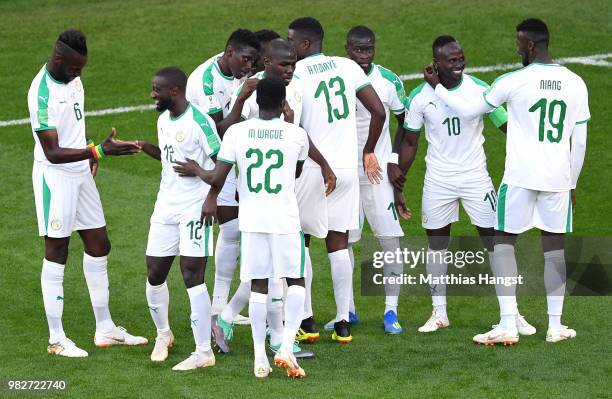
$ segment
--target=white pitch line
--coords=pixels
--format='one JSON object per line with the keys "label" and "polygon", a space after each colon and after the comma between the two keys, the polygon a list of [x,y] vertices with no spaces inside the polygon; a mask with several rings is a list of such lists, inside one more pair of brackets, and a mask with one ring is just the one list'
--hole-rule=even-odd
{"label": "white pitch line", "polygon": [[[612,62],[607,60],[612,57],[612,53],[607,53],[588,56],[567,57],[556,59],[555,62],[562,64],[577,64],[606,67],[612,67]],[[112,108],[86,112],[85,116],[97,116],[113,114],[117,114],[136,111],[144,111],[154,109],[154,105],[151,104],[147,105],[143,105]],[[468,73],[477,72],[486,72],[501,71],[515,69],[522,67],[521,63],[508,63],[477,67],[469,67],[464,70]],[[28,124],[30,122],[28,118],[19,119],[0,121],[0,127],[4,127]],[[407,81],[421,79],[423,75],[421,71],[417,73],[406,74],[398,75],[402,81]]]}

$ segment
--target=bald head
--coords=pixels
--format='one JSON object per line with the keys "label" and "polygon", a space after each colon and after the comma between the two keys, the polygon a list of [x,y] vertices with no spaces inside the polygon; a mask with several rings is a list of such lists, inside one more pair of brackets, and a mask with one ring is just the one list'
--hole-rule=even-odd
{"label": "bald head", "polygon": [[294,47],[290,45],[287,41],[280,38],[273,40],[269,42],[264,52],[264,56],[271,58],[276,58],[289,56],[296,53]]}
{"label": "bald head", "polygon": [[265,71],[266,77],[274,77],[282,79],[287,86],[291,82],[297,59],[296,51],[293,46],[283,39],[275,39],[270,42],[265,50],[264,61]]}

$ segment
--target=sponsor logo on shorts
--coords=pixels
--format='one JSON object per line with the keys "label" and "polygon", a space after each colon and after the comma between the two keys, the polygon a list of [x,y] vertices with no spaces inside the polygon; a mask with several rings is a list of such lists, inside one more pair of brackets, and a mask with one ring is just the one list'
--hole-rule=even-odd
{"label": "sponsor logo on shorts", "polygon": [[51,228],[56,231],[61,229],[62,225],[61,221],[57,219],[53,219],[50,224]]}
{"label": "sponsor logo on shorts", "polygon": [[178,133],[177,131],[175,138],[178,143],[183,142],[185,138],[185,133],[181,131],[179,131]]}

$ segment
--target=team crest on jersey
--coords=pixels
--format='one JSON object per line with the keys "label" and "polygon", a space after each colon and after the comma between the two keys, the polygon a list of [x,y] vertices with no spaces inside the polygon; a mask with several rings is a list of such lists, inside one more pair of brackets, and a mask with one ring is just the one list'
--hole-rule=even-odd
{"label": "team crest on jersey", "polygon": [[295,93],[294,91],[294,98],[296,102],[301,102],[301,98],[302,98],[300,93],[296,91]]}
{"label": "team crest on jersey", "polygon": [[51,228],[56,231],[60,230],[62,226],[61,221],[57,219],[53,219],[50,224]]}
{"label": "team crest on jersey", "polygon": [[422,215],[422,223],[427,223],[428,219],[427,215],[424,212]]}
{"label": "team crest on jersey", "polygon": [[82,89],[82,84],[80,80],[76,80],[75,83],[75,87],[76,91],[80,92]]}
{"label": "team crest on jersey", "polygon": [[180,131],[176,133],[175,138],[178,143],[183,142],[185,138],[185,136],[184,132]]}

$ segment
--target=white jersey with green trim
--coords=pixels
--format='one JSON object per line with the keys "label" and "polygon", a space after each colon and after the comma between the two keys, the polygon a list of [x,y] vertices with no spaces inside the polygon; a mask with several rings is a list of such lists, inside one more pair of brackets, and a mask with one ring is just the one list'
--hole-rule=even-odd
{"label": "white jersey with green trim", "polygon": [[[458,176],[469,172],[488,175],[486,163],[486,157],[483,146],[485,139],[482,133],[484,125],[482,116],[469,120],[460,117],[441,99],[437,96],[431,86],[423,82],[410,93],[408,101],[409,105],[405,117],[404,128],[410,131],[419,132],[425,125],[425,134],[428,145],[425,158],[427,176],[441,178]],[[473,100],[477,96],[481,96],[489,88],[488,84],[470,75],[464,73],[458,86],[450,90],[467,101]],[[488,115],[498,126],[506,122],[507,116],[503,107],[499,107]]]}
{"label": "white jersey with green trim", "polygon": [[[363,70],[353,61],[345,57],[328,56],[318,53],[305,58],[297,62],[294,74],[294,79],[299,78],[303,87],[301,125],[308,133],[313,143],[326,159],[332,168],[358,168],[357,144],[356,113],[357,101],[356,93],[364,87],[371,84]],[[306,166],[316,166],[315,162],[309,159]]]}
{"label": "white jersey with green trim", "polygon": [[232,94],[238,87],[240,80],[223,74],[218,64],[218,60],[223,54],[223,52],[212,57],[202,64],[197,67],[190,75],[187,82],[186,93],[186,99],[210,116],[222,110],[224,119],[228,115],[231,109],[230,104]]}
{"label": "white jersey with green trim", "polygon": [[157,123],[158,143],[161,153],[161,160],[162,168],[160,188],[157,199],[157,203],[167,207],[186,208],[198,202],[202,202],[209,190],[209,186],[198,177],[181,177],[174,171],[175,161],[185,162],[186,158],[192,159],[205,169],[210,170],[214,168],[211,157],[220,150],[220,140],[217,134],[214,121],[207,115],[190,103],[184,113],[174,119],[167,110],[159,116]]}
{"label": "white jersey with green trim", "polygon": [[509,116],[508,121],[505,168],[503,180],[506,184],[533,190],[556,192],[566,191],[572,189],[570,158],[570,139],[575,125],[590,121],[587,86],[580,77],[565,67],[558,64],[533,63],[526,67],[503,75],[496,79],[484,96],[488,104],[495,107],[507,102]]}
{"label": "white jersey with green trim", "polygon": [[302,128],[279,119],[265,120],[255,118],[232,125],[226,132],[218,156],[218,162],[236,163],[239,171],[238,190],[240,200],[239,205],[239,230],[246,232],[285,234],[295,233],[301,231],[298,206],[295,190],[295,174],[297,162],[304,161],[307,157],[309,147],[307,134]]}
{"label": "white jersey with green trim", "polygon": [[[373,63],[367,75],[374,89],[377,93],[385,109],[386,115],[385,122],[380,136],[375,148],[375,154],[381,166],[386,164],[392,152],[392,146],[389,128],[390,120],[390,114],[400,114],[404,113],[407,99],[404,87],[400,78],[390,70]],[[362,105],[360,101],[357,101],[357,112],[356,116],[357,126],[358,152],[358,165],[362,165],[363,150],[369,134],[369,126],[371,117],[369,111]],[[358,168],[360,181],[362,183],[370,182],[362,168]]]}
{"label": "white jersey with green trim", "polygon": [[32,81],[28,94],[28,106],[33,137],[35,141],[34,154],[35,161],[41,162],[46,165],[69,172],[84,173],[89,173],[89,160],[58,164],[53,164],[46,158],[38,137],[37,132],[47,130],[56,130],[58,138],[58,146],[62,148],[86,149],[86,137],[84,113],[84,89],[79,76],[68,83],[64,83],[54,80],[44,65]]}
{"label": "white jersey with green trim", "polygon": [[[302,89],[300,79],[295,76],[286,87],[286,100],[294,113],[294,123],[299,126],[302,109]],[[241,113],[241,118],[244,120],[251,119],[259,115],[259,107],[256,101],[256,92],[253,92],[244,104]],[[237,97],[241,91],[244,83],[243,81],[233,95],[231,100],[230,111],[233,107]],[[252,77],[262,80],[265,76],[264,71],[260,71]],[[280,116],[284,121],[284,115]]]}

